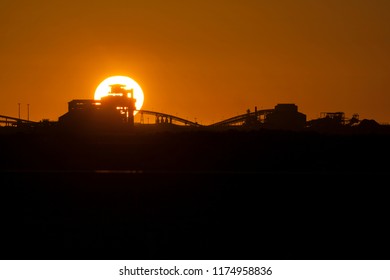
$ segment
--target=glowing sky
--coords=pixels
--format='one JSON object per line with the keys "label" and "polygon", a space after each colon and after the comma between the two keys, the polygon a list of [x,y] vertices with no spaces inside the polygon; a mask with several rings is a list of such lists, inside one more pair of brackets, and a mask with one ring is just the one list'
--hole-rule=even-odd
{"label": "glowing sky", "polygon": [[374,119],[380,122],[390,122],[390,1],[386,0],[200,0],[112,0],[108,1],[76,0],[61,1],[53,0],[1,0],[0,5],[0,84],[0,115],[18,116],[18,103],[21,103],[21,118],[27,118],[27,104],[30,104],[30,120],[46,119],[56,120],[67,111],[67,102],[73,99],[93,98],[95,89],[105,78],[115,75],[129,76],[139,83],[145,95],[143,109],[163,112],[207,124],[245,113],[246,109],[271,109],[278,103],[295,103],[308,119],[319,117],[320,113],[342,111],[349,117],[358,112],[360,118]]}

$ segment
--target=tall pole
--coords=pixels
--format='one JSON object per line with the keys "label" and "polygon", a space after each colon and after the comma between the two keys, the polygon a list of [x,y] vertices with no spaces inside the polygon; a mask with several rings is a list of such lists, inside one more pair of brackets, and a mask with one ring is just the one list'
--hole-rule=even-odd
{"label": "tall pole", "polygon": [[18,103],[18,117],[20,120],[20,103]]}
{"label": "tall pole", "polygon": [[27,104],[27,120],[29,120],[29,104]]}

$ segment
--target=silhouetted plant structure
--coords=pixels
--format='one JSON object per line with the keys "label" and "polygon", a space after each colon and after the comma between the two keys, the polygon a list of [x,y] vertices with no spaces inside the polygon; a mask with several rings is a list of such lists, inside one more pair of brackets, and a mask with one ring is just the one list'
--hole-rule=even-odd
{"label": "silhouetted plant structure", "polygon": [[242,119],[250,120],[241,126],[225,126],[211,127],[181,126],[167,123],[148,126],[136,125],[130,129],[87,129],[83,126],[66,127],[47,121],[35,126],[5,127],[0,128],[0,182],[3,200],[2,223],[3,245],[0,252],[4,259],[246,259],[378,259],[377,248],[388,251],[386,220],[385,186],[389,176],[390,136],[388,127],[371,120],[342,124],[339,120],[324,118],[302,128],[304,116],[288,105],[267,113],[266,122],[260,122],[249,111]]}

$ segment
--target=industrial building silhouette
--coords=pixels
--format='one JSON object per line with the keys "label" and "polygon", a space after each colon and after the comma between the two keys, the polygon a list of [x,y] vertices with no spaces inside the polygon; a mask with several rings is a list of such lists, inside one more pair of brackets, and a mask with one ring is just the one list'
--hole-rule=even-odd
{"label": "industrial building silhouette", "polygon": [[[89,99],[79,100],[73,100],[68,103],[68,112],[60,117],[58,122],[61,126],[78,128],[81,126],[95,129],[116,128],[133,128],[135,124],[134,122],[135,100],[130,101],[122,96],[114,95],[103,97],[101,101]],[[260,126],[271,129],[298,130],[303,130],[306,126],[306,115],[298,111],[298,106],[294,104],[277,104],[274,109],[257,111],[257,107],[251,115],[249,109],[243,116],[239,116],[236,120],[223,123],[212,124],[210,127],[229,127],[233,126],[253,127]],[[141,110],[140,114],[150,113],[156,117],[155,124],[159,125],[164,124],[173,124],[174,117],[169,115],[156,112]],[[184,125],[200,127],[207,127],[182,119]],[[116,90],[120,90],[119,86]]]}
{"label": "industrial building silhouette", "polygon": [[[23,129],[56,127],[65,131],[73,131],[81,133],[92,132],[126,132],[133,131],[135,127],[146,127],[150,130],[177,130],[191,128],[207,130],[240,129],[263,129],[297,131],[313,131],[329,133],[368,132],[389,132],[389,125],[381,125],[374,120],[359,120],[359,114],[353,114],[352,118],[346,118],[344,112],[321,112],[319,119],[307,120],[306,115],[298,110],[298,106],[293,103],[279,103],[274,108],[258,110],[255,105],[253,112],[248,109],[246,113],[207,125],[203,125],[180,117],[165,113],[146,110],[137,110],[135,105],[136,101],[133,95],[133,89],[127,89],[121,84],[111,84],[109,93],[100,100],[90,99],[75,99],[68,102],[68,112],[60,116],[57,121],[43,120],[38,122],[7,116],[0,115],[0,123],[2,127]],[[144,115],[152,116],[155,121],[145,126]],[[136,124],[135,119],[137,113],[140,117],[140,122]]]}
{"label": "industrial building silhouette", "polygon": [[68,102],[68,112],[65,114],[59,117],[59,123],[66,127],[89,128],[95,129],[112,127],[123,128],[124,126],[133,127],[134,125],[134,112],[136,108],[135,105],[136,100],[133,96],[133,89],[129,90],[125,89],[125,85],[118,84],[110,85],[111,89],[107,96],[102,97],[101,100],[87,99],[78,99]]}
{"label": "industrial building silhouette", "polygon": [[[387,203],[378,199],[387,199],[383,185],[389,178],[390,135],[388,127],[371,120],[359,120],[357,114],[348,120],[342,112],[323,112],[318,120],[307,120],[294,103],[278,104],[273,109],[247,111],[243,114],[206,126],[173,115],[144,110],[137,111],[142,120],[144,114],[157,119],[153,125],[134,122],[135,98],[119,84],[111,86],[110,94],[100,100],[76,99],[68,102],[68,111],[55,122],[46,120],[39,122],[4,116],[0,116],[3,125],[0,130],[0,176],[4,208],[2,222],[4,241],[0,255],[8,259],[36,259],[38,251],[42,259],[127,259],[241,259],[275,259],[370,258],[378,247],[388,251],[386,223]],[[367,208],[367,201],[376,202]]]}

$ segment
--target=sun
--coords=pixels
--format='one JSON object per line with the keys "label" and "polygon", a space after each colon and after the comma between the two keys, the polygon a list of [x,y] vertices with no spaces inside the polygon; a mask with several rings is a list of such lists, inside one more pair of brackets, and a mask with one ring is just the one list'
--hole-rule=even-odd
{"label": "sun", "polygon": [[95,91],[94,98],[95,100],[99,100],[103,97],[108,95],[110,91],[111,90],[110,85],[117,84],[125,85],[125,89],[129,89],[127,90],[133,89],[133,96],[136,100],[135,105],[137,111],[134,111],[134,115],[141,109],[144,101],[144,95],[142,89],[137,82],[129,77],[125,76],[112,76],[107,78],[99,84]]}

